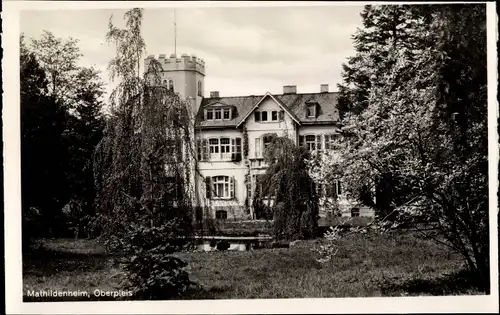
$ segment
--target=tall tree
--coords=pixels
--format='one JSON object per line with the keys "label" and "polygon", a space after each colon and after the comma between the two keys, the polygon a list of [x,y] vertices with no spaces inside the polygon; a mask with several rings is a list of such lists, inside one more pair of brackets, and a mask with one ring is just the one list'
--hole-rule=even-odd
{"label": "tall tree", "polygon": [[396,223],[426,223],[426,229],[420,230],[421,234],[447,246],[461,254],[469,270],[473,272],[478,283],[486,290],[489,286],[488,181],[486,72],[486,58],[485,5],[446,5],[422,12],[429,24],[430,31],[424,33],[430,46],[417,56],[410,57],[405,48],[393,46],[388,49],[387,62],[390,66],[373,79],[365,109],[359,115],[347,114],[343,120],[346,135],[340,151],[335,154],[335,158],[326,155],[315,173],[325,176],[342,176],[348,194],[356,196],[360,183],[384,174],[394,174],[399,179],[393,182],[398,199],[394,219]]}
{"label": "tall tree", "polygon": [[75,82],[71,79],[78,71],[77,62],[82,55],[78,47],[78,40],[73,38],[64,39],[56,37],[53,33],[44,30],[40,39],[32,39],[30,49],[36,54],[41,67],[45,69],[48,83],[47,87],[50,94],[63,101],[64,104],[69,105],[74,94]]}
{"label": "tall tree", "polygon": [[[358,29],[353,37],[354,47],[356,51],[356,55],[347,59],[347,63],[342,66],[342,73],[343,83],[339,85],[339,115],[344,116],[348,113],[359,114],[369,105],[370,90],[382,82],[376,80],[382,76],[394,66],[395,59],[388,58],[391,50],[398,49],[405,52],[405,59],[414,60],[426,49],[429,39],[427,35],[428,15],[424,14],[430,12],[429,6],[422,6],[418,9],[409,5],[385,5],[377,6],[367,5],[362,12],[363,28]],[[363,194],[363,186],[369,185],[375,188],[374,192],[375,196],[368,196],[368,200],[375,198],[376,202],[375,207],[381,215],[390,217],[395,205],[400,203],[398,196],[404,193],[404,184],[398,183],[400,179],[397,174],[389,172],[378,175],[374,181],[364,182],[357,195]],[[404,83],[407,78],[405,73],[400,73],[397,79]],[[401,188],[403,191],[396,191]]]}
{"label": "tall tree", "polygon": [[104,118],[102,112],[103,105],[104,84],[100,77],[100,72],[91,67],[82,67],[78,65],[82,55],[78,46],[78,40],[73,38],[60,38],[45,30],[39,39],[32,39],[29,46],[24,45],[20,48],[31,52],[37,59],[45,73],[47,80],[46,89],[48,94],[65,107],[69,114],[62,139],[62,143],[66,149],[64,154],[61,158],[61,163],[66,175],[68,196],[64,202],[68,222],[80,231],[89,217],[95,213],[93,208],[94,196],[94,183],[92,161],[92,154],[102,135],[102,130],[104,126]]}
{"label": "tall tree", "polygon": [[[67,119],[67,112],[54,97],[47,95],[47,83],[44,70],[40,67],[34,54],[27,51],[21,38],[20,72],[21,98],[21,166],[22,200],[23,217],[28,218],[34,213],[38,213],[37,223],[44,228],[34,232],[33,226],[23,228],[23,232],[32,233],[39,232],[46,236],[52,232],[56,233],[62,224],[62,214],[61,209],[68,197],[67,183],[64,172],[63,159],[65,149],[62,143],[62,138]],[[28,224],[35,223],[29,220],[24,222]]]}
{"label": "tall tree", "polygon": [[103,105],[102,97],[103,93],[103,84],[99,77],[99,72],[91,68],[81,68],[73,79],[75,83],[75,107],[68,119],[68,123],[65,131],[64,142],[67,148],[66,167],[66,173],[69,184],[68,188],[71,194],[71,198],[69,206],[70,214],[79,233],[84,232],[90,220],[95,214],[94,201],[95,203],[95,197],[93,165],[93,156],[95,148],[101,139],[105,123],[105,118],[102,111]]}
{"label": "tall tree", "polygon": [[367,106],[367,101],[373,77],[384,71],[384,67],[391,67],[387,60],[389,45],[398,48],[406,48],[407,57],[412,58],[417,55],[426,44],[422,37],[422,32],[425,27],[425,20],[408,5],[386,5],[378,6],[366,5],[361,13],[363,28],[358,28],[353,37],[354,46],[357,55],[348,58],[347,63],[342,65],[342,75],[343,83],[338,85],[340,95],[339,100],[339,110],[342,117],[346,112],[359,113]]}
{"label": "tall tree", "polygon": [[137,298],[154,299],[166,299],[178,296],[184,292],[191,283],[183,267],[187,264],[170,254],[184,247],[191,233],[193,192],[191,179],[192,161],[194,156],[192,133],[193,120],[190,114],[189,105],[161,83],[162,68],[160,63],[153,61],[146,70],[144,78],[139,71],[145,45],[141,35],[142,9],[132,9],[125,13],[126,29],[117,29],[110,19],[107,41],[116,45],[116,55],[109,63],[110,78],[118,80],[117,88],[111,93],[111,116],[105,128],[103,138],[96,149],[94,166],[97,188],[97,215],[94,225],[107,245],[111,245],[113,240],[121,241],[119,248],[127,253],[126,269],[129,283]]}

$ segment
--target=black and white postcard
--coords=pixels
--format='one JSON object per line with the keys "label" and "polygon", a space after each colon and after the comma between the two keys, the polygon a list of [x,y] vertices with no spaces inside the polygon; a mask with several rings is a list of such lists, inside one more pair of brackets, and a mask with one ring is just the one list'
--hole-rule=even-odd
{"label": "black and white postcard", "polygon": [[498,312],[498,271],[497,202],[498,182],[497,19],[495,3],[261,2],[230,1],[154,2],[3,1],[3,121],[6,251],[6,289],[7,313],[122,313],[216,314],[325,313]]}

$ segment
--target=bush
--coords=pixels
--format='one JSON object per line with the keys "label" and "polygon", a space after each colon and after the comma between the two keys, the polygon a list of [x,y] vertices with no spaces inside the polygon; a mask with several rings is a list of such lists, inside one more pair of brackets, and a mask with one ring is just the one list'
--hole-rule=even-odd
{"label": "bush", "polygon": [[126,279],[125,288],[132,291],[135,298],[140,299],[153,300],[179,298],[194,283],[189,278],[189,273],[183,269],[187,264],[171,254],[186,247],[189,243],[187,239],[175,237],[173,223],[169,223],[156,227],[133,226],[126,235],[124,250],[127,258],[124,264],[124,269],[126,273]]}

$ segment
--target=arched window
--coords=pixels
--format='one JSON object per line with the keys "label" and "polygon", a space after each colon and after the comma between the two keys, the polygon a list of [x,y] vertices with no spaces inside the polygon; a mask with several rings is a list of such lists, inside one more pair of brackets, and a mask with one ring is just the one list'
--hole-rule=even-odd
{"label": "arched window", "polygon": [[351,217],[359,217],[360,215],[360,209],[358,208],[352,208],[351,211]]}
{"label": "arched window", "polygon": [[168,86],[167,84],[167,80],[163,80],[163,85]]}
{"label": "arched window", "polygon": [[174,90],[174,82],[171,78],[170,80],[169,78],[168,85],[169,90],[175,91]]}
{"label": "arched window", "polygon": [[197,84],[198,84],[197,86],[197,90],[198,92],[197,91],[198,96],[202,96],[203,95],[202,86],[202,82],[200,79]]}

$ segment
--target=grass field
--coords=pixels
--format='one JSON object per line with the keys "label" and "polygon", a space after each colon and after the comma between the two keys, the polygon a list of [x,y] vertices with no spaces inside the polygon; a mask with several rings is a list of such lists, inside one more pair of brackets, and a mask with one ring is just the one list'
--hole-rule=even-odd
{"label": "grass field", "polygon": [[[483,294],[468,283],[467,277],[460,275],[462,264],[458,256],[430,241],[421,240],[406,233],[395,232],[385,235],[352,235],[344,239],[337,255],[324,266],[315,260],[316,256],[310,249],[319,240],[303,242],[292,248],[266,249],[242,252],[187,252],[176,254],[187,262],[191,278],[200,285],[190,291],[186,299],[280,298],[347,297],[426,295]],[[43,249],[23,258],[25,301],[34,300],[26,297],[27,290],[118,290],[122,272],[112,257],[106,256],[105,252],[96,242],[85,240],[42,240]]]}

